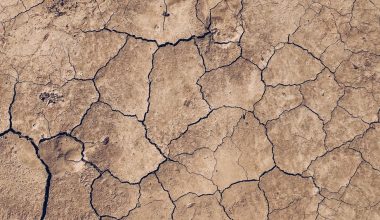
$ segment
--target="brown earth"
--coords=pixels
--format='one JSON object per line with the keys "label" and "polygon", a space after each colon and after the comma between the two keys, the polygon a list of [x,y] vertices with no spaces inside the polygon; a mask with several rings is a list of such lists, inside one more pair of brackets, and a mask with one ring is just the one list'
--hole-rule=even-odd
{"label": "brown earth", "polygon": [[42,0],[2,0],[0,7],[0,219],[153,219],[248,220],[253,219],[380,220],[380,0],[267,0]]}

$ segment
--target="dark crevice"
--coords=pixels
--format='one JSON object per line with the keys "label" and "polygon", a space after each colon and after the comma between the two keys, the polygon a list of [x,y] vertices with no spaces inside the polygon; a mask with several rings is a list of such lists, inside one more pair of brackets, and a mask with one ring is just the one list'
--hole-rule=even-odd
{"label": "dark crevice", "polygon": [[170,192],[166,189],[165,188],[162,183],[158,177],[156,171],[154,174],[157,180],[161,187],[167,194],[169,199],[173,205],[173,209],[171,213],[171,218],[172,220],[174,219],[173,214],[174,216],[174,212],[176,208],[176,206],[175,202],[170,194]]}
{"label": "dark crevice", "polygon": [[17,75],[17,78],[13,87],[13,95],[11,103],[10,102],[8,110],[9,118],[9,129],[12,129],[13,127],[12,118],[13,120],[12,109],[14,102],[15,104],[16,96],[16,87],[19,82],[19,78]]}
{"label": "dark crevice", "polygon": [[163,31],[165,31],[165,24],[166,18],[170,16],[170,14],[168,12],[168,6],[166,2],[166,0],[163,0],[165,7],[165,12],[164,10],[162,14],[163,18],[163,25],[162,23],[163,27]]}
{"label": "dark crevice", "polygon": [[94,206],[93,203],[93,197],[94,185],[95,181],[102,177],[103,172],[98,174],[100,175],[99,176],[95,178],[92,182],[90,186],[91,190],[90,191],[90,205],[97,216],[100,216],[98,212]]}
{"label": "dark crevice", "polygon": [[35,151],[35,153],[37,157],[40,161],[44,167],[47,174],[47,178],[46,181],[44,199],[42,209],[41,218],[39,219],[45,219],[46,213],[47,215],[47,210],[49,197],[49,193],[52,175],[47,164],[41,157],[39,153],[39,149],[37,144],[33,141],[33,139],[28,136],[21,134],[21,132],[16,131],[11,128],[7,131],[7,132],[15,134],[19,136],[19,138],[25,139],[26,140],[31,143]]}
{"label": "dark crevice", "polygon": [[149,137],[148,130],[149,130],[147,125],[146,122],[147,114],[149,113],[150,107],[150,103],[152,91],[152,87],[153,81],[151,78],[151,75],[153,71],[154,67],[154,61],[156,53],[159,51],[159,48],[158,48],[153,52],[152,57],[152,64],[151,69],[148,74],[148,96],[146,101],[148,105],[147,104],[147,109],[145,113],[144,114],[143,121],[142,119],[141,123],[143,126],[145,131],[144,135],[150,144],[154,145],[154,146],[161,155],[166,159],[168,159],[167,157],[162,150],[162,148],[157,144]]}
{"label": "dark crevice", "polygon": [[158,47],[175,46],[182,42],[187,42],[191,41],[195,39],[203,39],[212,33],[211,31],[207,31],[199,35],[192,35],[186,38],[182,38],[178,39],[174,42],[165,42],[160,44],[157,40],[153,39],[149,39],[130,33],[116,30],[107,28],[102,28],[104,29],[94,30],[82,30],[83,33],[96,32],[106,31],[118,33],[120,34],[124,34],[135,39],[140,40],[147,42],[152,42],[156,44],[157,46]]}
{"label": "dark crevice", "polygon": [[194,41],[194,45],[196,46],[199,56],[201,57],[204,70],[204,73],[197,79],[196,83],[199,88],[200,88],[200,92],[203,100],[205,101],[208,106],[209,110],[213,109],[212,108],[208,101],[205,97],[205,95],[203,91],[203,87],[202,86],[199,82],[201,78],[206,72],[206,66],[205,61],[203,55],[202,55],[199,47],[195,40]]}
{"label": "dark crevice", "polygon": [[38,3],[35,5],[34,5],[27,9],[22,1],[23,6],[26,10],[19,13],[13,17],[5,21],[2,22],[5,23],[15,20],[18,16],[19,16],[23,14],[27,13],[34,8],[38,7],[38,6],[43,4],[45,1],[46,0],[42,0],[42,1]]}

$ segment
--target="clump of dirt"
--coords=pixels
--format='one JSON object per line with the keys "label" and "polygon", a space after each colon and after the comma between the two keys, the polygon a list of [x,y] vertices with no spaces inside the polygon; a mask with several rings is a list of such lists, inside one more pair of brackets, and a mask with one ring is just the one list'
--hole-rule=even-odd
{"label": "clump of dirt", "polygon": [[48,105],[50,104],[54,104],[60,101],[63,101],[63,96],[53,92],[44,92],[39,95],[40,100],[42,100],[42,101],[47,103]]}
{"label": "clump of dirt", "polygon": [[77,2],[71,2],[67,0],[53,0],[49,7],[48,6],[48,11],[55,14],[58,17],[64,15],[70,10],[77,7]]}

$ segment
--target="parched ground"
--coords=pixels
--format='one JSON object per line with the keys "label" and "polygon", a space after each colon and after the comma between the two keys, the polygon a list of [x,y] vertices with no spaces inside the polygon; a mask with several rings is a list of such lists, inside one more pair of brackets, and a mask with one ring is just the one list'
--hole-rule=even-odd
{"label": "parched ground", "polygon": [[71,219],[196,220],[259,220],[264,219],[283,220],[380,220],[380,0],[78,0],[0,0],[0,219]]}

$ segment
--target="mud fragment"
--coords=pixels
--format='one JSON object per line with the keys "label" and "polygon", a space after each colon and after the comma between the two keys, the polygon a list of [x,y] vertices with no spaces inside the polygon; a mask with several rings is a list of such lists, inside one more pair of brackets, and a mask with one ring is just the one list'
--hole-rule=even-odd
{"label": "mud fragment", "polygon": [[147,43],[141,40],[137,40],[133,38],[128,38],[127,43],[121,50],[116,58],[110,61],[106,67],[100,70],[96,78],[96,85],[101,95],[100,100],[110,104],[114,109],[122,112],[127,115],[136,115],[141,121],[143,118],[148,106],[147,100],[149,96],[149,83],[148,76],[152,68],[152,55],[157,48],[154,43]]}
{"label": "mud fragment", "polygon": [[200,51],[200,53],[203,58],[205,66],[206,71],[210,71],[225,66],[232,64],[239,56],[241,52],[241,49],[237,43],[232,42],[224,44],[216,43],[211,37],[207,36],[206,38],[197,40],[196,42]]}
{"label": "mud fragment", "polygon": [[275,169],[263,176],[259,184],[259,186],[264,192],[269,204],[269,219],[289,219],[294,218],[315,219],[317,216],[318,203],[322,201],[322,197],[318,193],[318,188],[315,187],[311,178],[305,178],[298,176],[288,175],[277,169]]}
{"label": "mud fragment", "polygon": [[300,86],[285,86],[279,85],[275,87],[267,87],[265,92],[261,100],[254,106],[254,110],[255,114],[259,119],[262,123],[266,123],[267,121],[275,119],[279,117],[284,111],[288,111],[296,107],[301,104],[303,99],[302,95],[299,90]]}
{"label": "mud fragment", "polygon": [[317,115],[304,106],[301,106],[283,114],[276,120],[268,122],[267,126],[268,130],[268,136],[274,146],[274,158],[278,166],[285,171],[292,173],[301,173],[306,170],[311,161],[322,155],[326,151],[324,143],[325,134],[323,130],[323,124]]}
{"label": "mud fragment", "polygon": [[17,134],[8,133],[0,138],[0,145],[1,149],[0,158],[1,161],[0,166],[0,176],[4,178],[0,178],[0,188],[2,192],[0,195],[0,217],[3,219],[41,219],[45,194],[45,188],[48,175],[42,162],[38,157],[32,143],[23,138],[20,138]]}
{"label": "mud fragment", "polygon": [[81,152],[82,148],[81,144],[70,137],[62,136],[46,141],[39,145],[39,150],[41,157],[49,167],[52,177],[50,184],[49,201],[47,210],[46,219],[74,218],[97,219],[97,215],[92,208],[90,202],[91,184],[93,180],[99,175],[95,169],[81,160],[82,158]]}
{"label": "mud fragment", "polygon": [[215,219],[228,220],[229,218],[224,211],[219,201],[220,199],[218,195],[205,195],[199,196],[192,194],[188,194],[176,201],[176,208],[173,215],[174,219],[192,219],[190,218],[199,219]]}
{"label": "mud fragment", "polygon": [[380,101],[375,98],[372,93],[363,88],[346,88],[344,96],[339,100],[339,105],[350,113],[355,117],[359,118],[368,123],[374,122],[379,120],[378,116],[377,114],[380,108]]}
{"label": "mud fragment", "polygon": [[[328,190],[331,192],[337,192],[343,187],[349,184],[351,177],[355,174],[356,170],[362,161],[361,157],[359,153],[349,149],[344,148],[340,148],[334,150],[319,158],[312,162],[306,174],[314,177],[316,182],[317,186]],[[332,175],[335,178],[331,178]]]}
{"label": "mud fragment", "polygon": [[213,39],[217,42],[223,43],[230,42],[238,42],[244,30],[243,30],[241,18],[242,2],[239,0],[224,0],[219,2],[216,6],[212,8],[210,12],[211,16],[211,24],[210,28],[213,32]]}
{"label": "mud fragment", "polygon": [[166,162],[161,165],[159,171],[157,172],[157,176],[161,183],[164,189],[167,190],[173,199],[176,200],[182,196],[189,193],[194,193],[198,195],[207,194],[211,194],[215,192],[217,188],[212,181],[203,176],[199,174],[194,173],[190,173],[184,165],[174,162]]}
{"label": "mud fragment", "polygon": [[344,93],[344,89],[342,89],[340,85],[335,81],[334,76],[329,70],[325,69],[318,77],[315,81],[305,82],[301,87],[301,92],[303,96],[304,100],[304,104],[310,108],[318,114],[323,120],[325,123],[331,119],[331,114],[334,109],[337,105],[338,100],[342,97]]}
{"label": "mud fragment", "polygon": [[173,0],[159,1],[155,0],[155,1],[146,0],[142,1],[138,0],[132,0],[134,1],[121,2],[106,26],[111,29],[132,34],[136,36],[157,41],[160,44],[164,44],[168,42],[173,43],[177,42],[180,39],[184,39],[193,36],[202,36],[206,31],[206,29],[202,22],[196,18],[196,10],[195,6],[197,2],[196,0],[184,1]]}
{"label": "mud fragment", "polygon": [[[298,27],[301,16],[305,13],[305,8],[312,2],[308,0],[293,0],[289,1],[273,0],[267,2],[263,4],[260,0],[250,1],[244,2],[242,17],[244,24],[244,33],[241,40],[243,51],[243,56],[259,66],[262,69],[266,67],[277,45],[288,41],[288,36],[294,32]],[[279,11],[285,12],[287,13],[278,13]]]}
{"label": "mud fragment", "polygon": [[253,218],[256,219],[266,219],[268,213],[267,206],[268,205],[264,194],[260,189],[257,182],[241,182],[233,185],[229,188],[224,191],[222,195],[222,199],[221,203],[225,208],[227,213],[231,218],[236,219],[248,220]]}
{"label": "mud fragment", "polygon": [[174,206],[170,199],[169,194],[163,189],[155,175],[150,175],[142,181],[140,185],[141,189],[141,196],[139,200],[139,205],[136,209],[132,210],[128,216],[122,219],[137,219],[135,220],[144,219],[170,219]]}
{"label": "mud fragment", "polygon": [[61,87],[54,85],[39,85],[25,82],[16,84],[16,97],[11,110],[12,116],[13,128],[25,134],[27,134],[37,142],[41,139],[54,136],[61,132],[70,132],[74,127],[80,123],[82,117],[93,102],[97,100],[98,95],[92,81],[83,81],[75,80],[69,82]]}
{"label": "mud fragment", "polygon": [[325,142],[328,149],[332,149],[340,146],[353,139],[357,136],[364,133],[369,126],[364,122],[358,118],[353,117],[346,111],[340,107],[338,107],[333,111],[331,120],[325,125],[326,136],[326,140]]}
{"label": "mud fragment", "polygon": [[117,218],[121,218],[128,215],[131,210],[138,206],[139,199],[140,195],[140,189],[138,185],[134,185],[127,183],[123,183],[114,177],[108,172],[104,172],[101,176],[94,181],[92,185],[92,203],[95,209],[100,215],[104,215],[111,216]]}
{"label": "mud fragment", "polygon": [[[200,83],[202,86],[202,90],[205,94],[205,98],[210,104],[214,108],[225,106],[239,107],[248,110],[252,110],[254,105],[261,97],[264,92],[264,84],[260,78],[260,71],[255,65],[243,59],[239,59],[229,66],[209,72],[202,76]],[[246,94],[242,97],[240,94]]]}
{"label": "mud fragment", "polygon": [[224,138],[231,135],[235,126],[243,115],[244,112],[242,110],[235,108],[220,108],[210,113],[209,116],[198,123],[191,126],[188,129],[181,137],[177,139],[172,141],[170,145],[168,146],[169,156],[174,156],[182,154],[190,154],[194,153],[197,149],[207,148],[211,150],[211,151],[215,151],[220,144],[222,143]]}
{"label": "mud fragment", "polygon": [[[95,164],[102,170],[108,170],[122,180],[135,183],[140,181],[143,176],[156,169],[158,165],[163,159],[159,152],[145,137],[145,131],[143,126],[136,118],[124,116],[121,113],[113,111],[110,107],[104,104],[94,104],[87,113],[81,125],[74,130],[73,134],[85,143],[84,155],[85,159]],[[108,138],[108,143],[104,146],[104,140]]]}
{"label": "mud fragment", "polygon": [[323,65],[316,59],[306,51],[296,46],[287,44],[282,48],[277,51],[273,56],[270,61],[267,68],[263,72],[263,79],[266,84],[274,86],[281,84],[282,85],[288,85],[301,84],[307,81],[316,79],[318,74],[324,69]]}
{"label": "mud fragment", "polygon": [[374,168],[380,170],[380,158],[379,160],[380,153],[379,155],[380,149],[380,141],[378,137],[379,137],[380,133],[380,127],[379,123],[373,124],[373,127],[370,128],[366,131],[363,136],[354,141],[351,147],[355,149],[360,151],[362,156],[364,160],[371,164]]}
{"label": "mud fragment", "polygon": [[274,166],[274,163],[272,157],[272,146],[265,133],[265,128],[259,124],[258,120],[254,118],[253,114],[248,113],[245,117],[241,119],[235,128],[232,136],[224,141],[218,148],[215,153],[215,158],[217,162],[215,168],[213,175],[213,179],[218,188],[223,189],[227,187],[231,184],[242,180],[259,179],[260,175]]}
{"label": "mud fragment", "polygon": [[198,78],[202,75],[204,71],[201,57],[198,52],[197,48],[193,42],[184,42],[174,46],[169,46],[159,49],[154,57],[152,73],[150,73],[151,87],[149,111],[147,114],[145,123],[148,131],[148,137],[161,147],[167,145],[173,139],[179,136],[186,129],[187,125],[195,122],[209,112],[207,104],[202,98],[202,96],[196,83]]}

